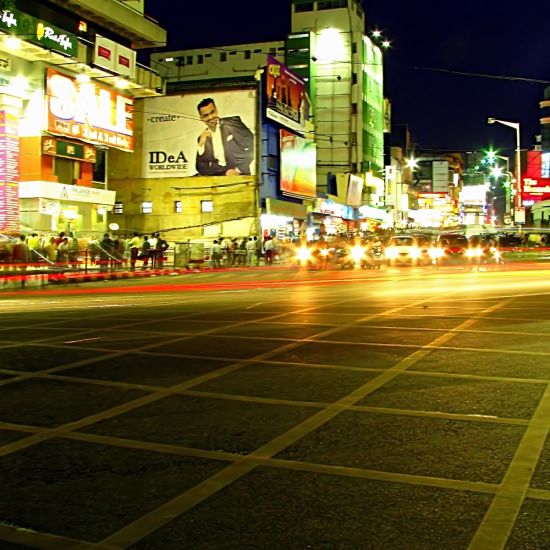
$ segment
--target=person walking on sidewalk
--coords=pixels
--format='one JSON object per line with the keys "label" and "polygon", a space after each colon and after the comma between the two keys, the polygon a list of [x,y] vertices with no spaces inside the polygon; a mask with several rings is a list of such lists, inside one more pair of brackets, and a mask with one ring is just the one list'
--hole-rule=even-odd
{"label": "person walking on sidewalk", "polygon": [[215,268],[220,268],[221,266],[221,256],[222,252],[221,247],[217,240],[214,240],[212,248],[212,255],[211,253],[212,261],[212,267]]}
{"label": "person walking on sidewalk", "polygon": [[256,241],[251,237],[250,237],[246,244],[246,264],[249,266],[258,265],[256,264],[257,258]]}
{"label": "person walking on sidewalk", "polygon": [[128,247],[130,251],[130,269],[135,271],[136,264],[138,257],[141,245],[141,240],[138,233],[134,231],[133,235],[128,244]]}
{"label": "person walking on sidewalk", "polygon": [[140,254],[137,258],[143,260],[142,269],[147,269],[150,256],[151,252],[151,246],[147,236],[143,236],[143,240],[141,244]]}
{"label": "person walking on sidewalk", "polygon": [[271,236],[267,236],[264,242],[264,249],[265,261],[266,265],[272,265],[274,253],[275,252],[274,247],[274,242]]}

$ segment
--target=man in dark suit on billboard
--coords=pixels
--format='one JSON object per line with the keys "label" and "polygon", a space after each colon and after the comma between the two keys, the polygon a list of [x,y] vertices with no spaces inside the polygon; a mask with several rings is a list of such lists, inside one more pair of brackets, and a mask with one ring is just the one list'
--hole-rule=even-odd
{"label": "man in dark suit on billboard", "polygon": [[251,174],[250,166],[254,157],[254,137],[252,132],[241,120],[239,116],[235,116],[220,118],[214,100],[210,98],[205,98],[197,106],[200,117],[207,126],[198,139],[198,149],[196,159],[196,168],[199,175],[209,176]]}

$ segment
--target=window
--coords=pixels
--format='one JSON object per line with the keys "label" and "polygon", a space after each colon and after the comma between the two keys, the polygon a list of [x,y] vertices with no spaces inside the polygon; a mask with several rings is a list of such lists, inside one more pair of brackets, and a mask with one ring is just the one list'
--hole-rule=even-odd
{"label": "window", "polygon": [[300,13],[313,11],[313,6],[314,8],[313,2],[304,2],[306,3],[297,4],[295,7],[295,13]]}
{"label": "window", "polygon": [[244,59],[251,59],[251,51],[249,50],[245,50],[244,53]]}
{"label": "window", "polygon": [[270,47],[269,50],[269,54],[272,55],[276,55],[277,51],[278,50],[274,47]]}
{"label": "window", "polygon": [[107,150],[103,149],[96,148],[96,161],[93,167],[93,181],[95,182],[106,183],[106,164]]}
{"label": "window", "polygon": [[151,214],[153,211],[153,203],[148,201],[144,201],[141,205],[141,212],[144,214]]}
{"label": "window", "polygon": [[332,9],[343,8],[347,7],[347,0],[320,0],[317,4],[317,10],[327,10]]}
{"label": "window", "polygon": [[205,200],[201,201],[201,212],[213,212],[213,201],[209,200]]}
{"label": "window", "polygon": [[212,56],[212,54],[208,53],[207,55],[206,53],[204,57],[207,58],[211,58]]}
{"label": "window", "polygon": [[549,178],[550,176],[550,153],[543,153],[542,156],[542,170],[541,177],[544,178]]}
{"label": "window", "polygon": [[352,73],[352,84],[357,84],[357,73],[353,72]]}
{"label": "window", "polygon": [[115,214],[123,214],[123,203],[121,202],[115,202],[113,212]]}
{"label": "window", "polygon": [[351,106],[351,113],[355,115],[357,114],[357,103],[352,103]]}
{"label": "window", "polygon": [[255,48],[254,53],[262,53],[262,50],[260,49],[256,49]]}
{"label": "window", "polygon": [[180,201],[174,201],[174,212],[177,213],[182,213],[182,202]]}
{"label": "window", "polygon": [[58,183],[70,184],[75,184],[75,179],[80,177],[80,163],[71,159],[59,157],[55,157],[54,164],[54,172],[58,179]]}
{"label": "window", "polygon": [[352,54],[357,53],[357,44],[354,42],[353,41],[351,45],[352,49]]}
{"label": "window", "polygon": [[227,59],[227,53],[225,52],[221,52],[220,55],[220,62],[225,62]]}
{"label": "window", "polygon": [[192,55],[188,55],[186,59],[186,64],[188,65],[192,65],[193,63],[193,57]]}
{"label": "window", "polygon": [[203,64],[204,58],[204,56],[200,54],[198,55],[197,56],[197,63],[199,64]]}

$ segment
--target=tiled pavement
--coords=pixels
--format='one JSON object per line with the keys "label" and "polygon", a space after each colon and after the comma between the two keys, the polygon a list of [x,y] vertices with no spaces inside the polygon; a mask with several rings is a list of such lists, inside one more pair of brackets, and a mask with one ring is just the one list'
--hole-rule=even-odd
{"label": "tiled pavement", "polygon": [[262,288],[245,291],[97,296],[32,297],[10,305],[0,317],[0,487],[0,548],[130,548],[167,550],[189,548],[315,548],[492,550],[497,548],[542,550],[550,548],[550,344],[550,300],[544,276],[531,275],[531,293],[514,289],[511,277],[484,274],[473,291],[470,277],[436,275],[432,281],[408,280],[406,289],[387,279],[347,285]]}

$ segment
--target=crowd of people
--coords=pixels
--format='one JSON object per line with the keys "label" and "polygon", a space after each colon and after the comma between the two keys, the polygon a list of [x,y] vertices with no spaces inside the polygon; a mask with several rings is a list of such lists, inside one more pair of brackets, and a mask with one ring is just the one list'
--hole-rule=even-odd
{"label": "crowd of people", "polygon": [[271,265],[275,259],[282,256],[284,245],[278,241],[275,237],[267,236],[262,240],[256,236],[238,238],[222,237],[213,241],[211,252],[211,264],[213,268],[243,266],[259,266],[262,259],[266,265]]}
{"label": "crowd of people", "polygon": [[163,269],[166,251],[169,247],[168,242],[158,233],[147,236],[136,233],[129,239],[105,233],[101,239],[93,236],[88,239],[77,239],[73,233],[60,232],[56,235],[41,235],[34,232],[29,235],[3,236],[0,240],[0,263],[4,269],[12,269],[25,270],[29,267],[62,267],[74,269],[97,266],[100,271],[118,270],[128,265],[135,270],[137,259],[141,260],[141,266],[144,270],[150,267]]}

